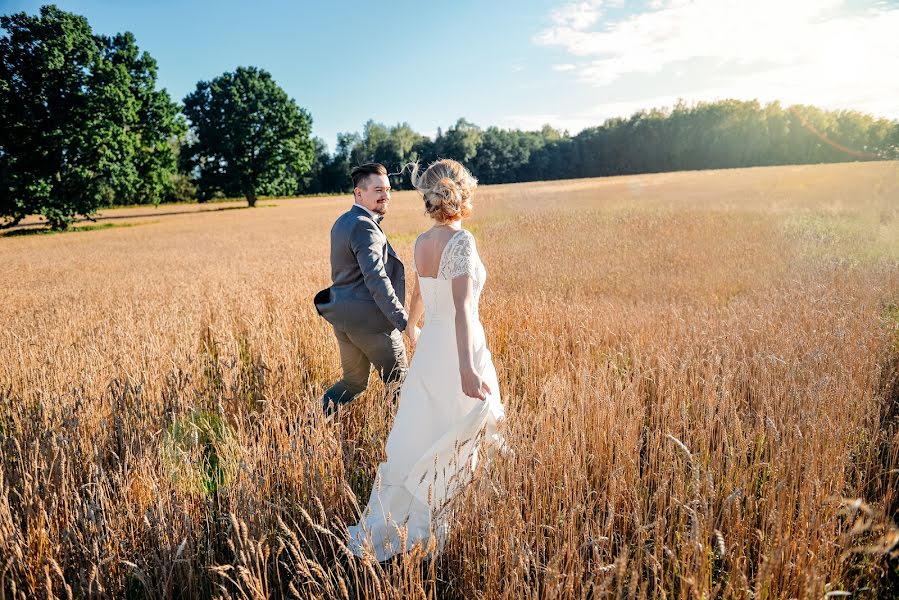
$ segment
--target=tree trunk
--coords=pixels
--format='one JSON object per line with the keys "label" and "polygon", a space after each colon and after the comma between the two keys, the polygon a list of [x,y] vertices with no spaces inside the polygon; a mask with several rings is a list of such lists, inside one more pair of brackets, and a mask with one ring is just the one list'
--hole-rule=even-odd
{"label": "tree trunk", "polygon": [[249,207],[254,207],[256,203],[257,199],[257,197],[254,190],[250,189],[252,190],[247,191],[246,196],[248,203]]}
{"label": "tree trunk", "polygon": [[46,217],[51,230],[56,231],[63,231],[68,230],[70,225],[71,219],[64,216],[60,216],[55,216]]}

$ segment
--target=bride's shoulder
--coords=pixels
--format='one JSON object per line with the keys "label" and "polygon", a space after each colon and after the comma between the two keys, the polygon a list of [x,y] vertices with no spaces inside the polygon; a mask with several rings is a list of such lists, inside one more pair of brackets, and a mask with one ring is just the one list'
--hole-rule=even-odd
{"label": "bride's shoulder", "polygon": [[474,235],[468,230],[462,229],[454,234],[448,243],[449,249],[447,254],[462,255],[471,255],[477,253]]}
{"label": "bride's shoulder", "polygon": [[418,235],[414,240],[413,247],[417,247],[420,242],[425,241],[430,238],[430,234],[431,230],[428,229]]}
{"label": "bride's shoulder", "polygon": [[458,237],[461,243],[473,246],[475,245],[475,238],[472,232],[466,229],[461,229]]}

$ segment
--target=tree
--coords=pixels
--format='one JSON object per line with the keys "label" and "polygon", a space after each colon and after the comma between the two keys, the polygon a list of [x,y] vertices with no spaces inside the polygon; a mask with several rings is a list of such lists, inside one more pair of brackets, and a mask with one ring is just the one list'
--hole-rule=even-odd
{"label": "tree", "polygon": [[322,187],[324,191],[333,192],[347,192],[352,190],[352,182],[350,175],[352,167],[351,158],[353,151],[361,143],[361,137],[356,133],[337,133],[337,146],[333,156],[324,167],[322,174]]}
{"label": "tree", "polygon": [[309,169],[301,181],[300,192],[304,194],[316,194],[324,191],[324,175],[330,159],[327,145],[324,140],[319,137],[313,138],[313,159]]}
{"label": "tree", "polygon": [[408,123],[400,123],[389,129],[388,138],[377,145],[375,152],[378,162],[383,163],[391,174],[390,179],[394,189],[412,189],[410,172],[405,168],[407,164],[418,159],[416,149],[423,136],[414,131]]}
{"label": "tree", "polygon": [[457,122],[435,141],[436,150],[439,158],[451,158],[466,164],[477,154],[483,133],[479,127],[461,117]]}
{"label": "tree", "polygon": [[378,162],[384,164],[390,174],[391,185],[395,189],[411,189],[411,179],[406,164],[421,158],[420,151],[429,140],[413,130],[409,123],[398,123],[392,127],[370,120],[364,124],[362,134],[338,134],[338,148],[328,168],[324,169],[324,177],[335,183],[335,187],[325,188],[334,191],[344,191],[344,182],[350,182],[349,176],[352,166],[372,162]]}
{"label": "tree", "polygon": [[476,151],[469,163],[470,168],[479,181],[486,184],[529,180],[528,165],[532,152],[543,146],[544,142],[540,134],[525,132],[518,130],[503,130],[496,127],[490,127],[480,135]]}
{"label": "tree", "polygon": [[889,160],[899,160],[899,121],[892,123],[891,132],[886,135],[884,141],[884,146],[881,150],[884,157]]}
{"label": "tree", "polygon": [[[166,188],[166,195],[161,202],[188,202],[196,199],[197,195],[197,190],[189,175],[178,169],[170,175]],[[181,155],[181,149],[187,142],[187,133],[182,135],[170,138],[169,145],[173,156],[177,157]]]}
{"label": "tree", "polygon": [[377,150],[380,145],[388,141],[390,134],[388,127],[371,119],[363,125],[363,133],[356,143],[352,146],[349,158],[351,165],[357,165],[372,162],[382,162],[377,155]]}
{"label": "tree", "polygon": [[294,194],[301,188],[303,175],[313,166],[314,146],[310,137],[312,120],[308,112],[298,106],[276,83],[267,71],[253,67],[239,67],[235,72],[224,74],[210,82],[200,81],[196,90],[185,97],[183,111],[190,121],[194,134],[193,142],[183,147],[182,164],[195,177],[201,199],[208,199],[218,192],[230,196],[245,195],[250,207],[254,206],[258,195]]}
{"label": "tree", "polygon": [[109,135],[120,136],[119,148],[127,149],[129,160],[116,162],[117,174],[123,181],[114,188],[119,191],[114,198],[115,203],[143,204],[160,202],[173,188],[173,177],[177,172],[177,154],[172,144],[187,131],[184,119],[166,91],[155,89],[157,68],[155,61],[145,52],[140,54],[133,34],[128,32],[109,38],[99,37],[102,60],[94,75],[96,87],[107,91],[101,97],[109,114],[121,109],[122,101],[119,89],[126,84],[129,92],[126,96],[127,111],[123,111],[118,126],[110,129]]}
{"label": "tree", "polygon": [[167,141],[184,129],[176,108],[165,91],[156,91],[156,63],[146,52],[140,53],[130,32],[110,37],[94,36],[86,19],[51,6],[42,6],[39,17],[22,13],[0,17],[0,26],[9,33],[0,39],[0,171],[0,217],[9,228],[31,214],[43,215],[53,229],[65,229],[77,214],[89,217],[101,206],[119,202],[158,202],[164,195],[176,160]]}

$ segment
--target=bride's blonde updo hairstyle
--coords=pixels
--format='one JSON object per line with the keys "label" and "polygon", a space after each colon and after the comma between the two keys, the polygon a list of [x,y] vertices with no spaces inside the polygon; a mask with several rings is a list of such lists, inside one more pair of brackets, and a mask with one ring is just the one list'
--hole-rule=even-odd
{"label": "bride's blonde updo hairstyle", "polygon": [[469,217],[472,209],[471,198],[473,191],[477,185],[477,181],[461,163],[450,159],[441,159],[432,163],[422,172],[417,162],[413,166],[411,175],[412,185],[423,195],[426,213],[441,224]]}

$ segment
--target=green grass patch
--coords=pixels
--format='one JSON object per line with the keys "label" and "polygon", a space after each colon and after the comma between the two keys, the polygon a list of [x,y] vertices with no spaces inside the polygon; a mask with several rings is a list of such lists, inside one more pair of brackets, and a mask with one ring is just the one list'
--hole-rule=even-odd
{"label": "green grass patch", "polygon": [[204,411],[196,411],[183,416],[172,423],[163,435],[160,451],[162,462],[167,468],[174,482],[186,491],[208,495],[229,484],[238,471],[240,450],[240,446],[234,430],[220,414]]}

